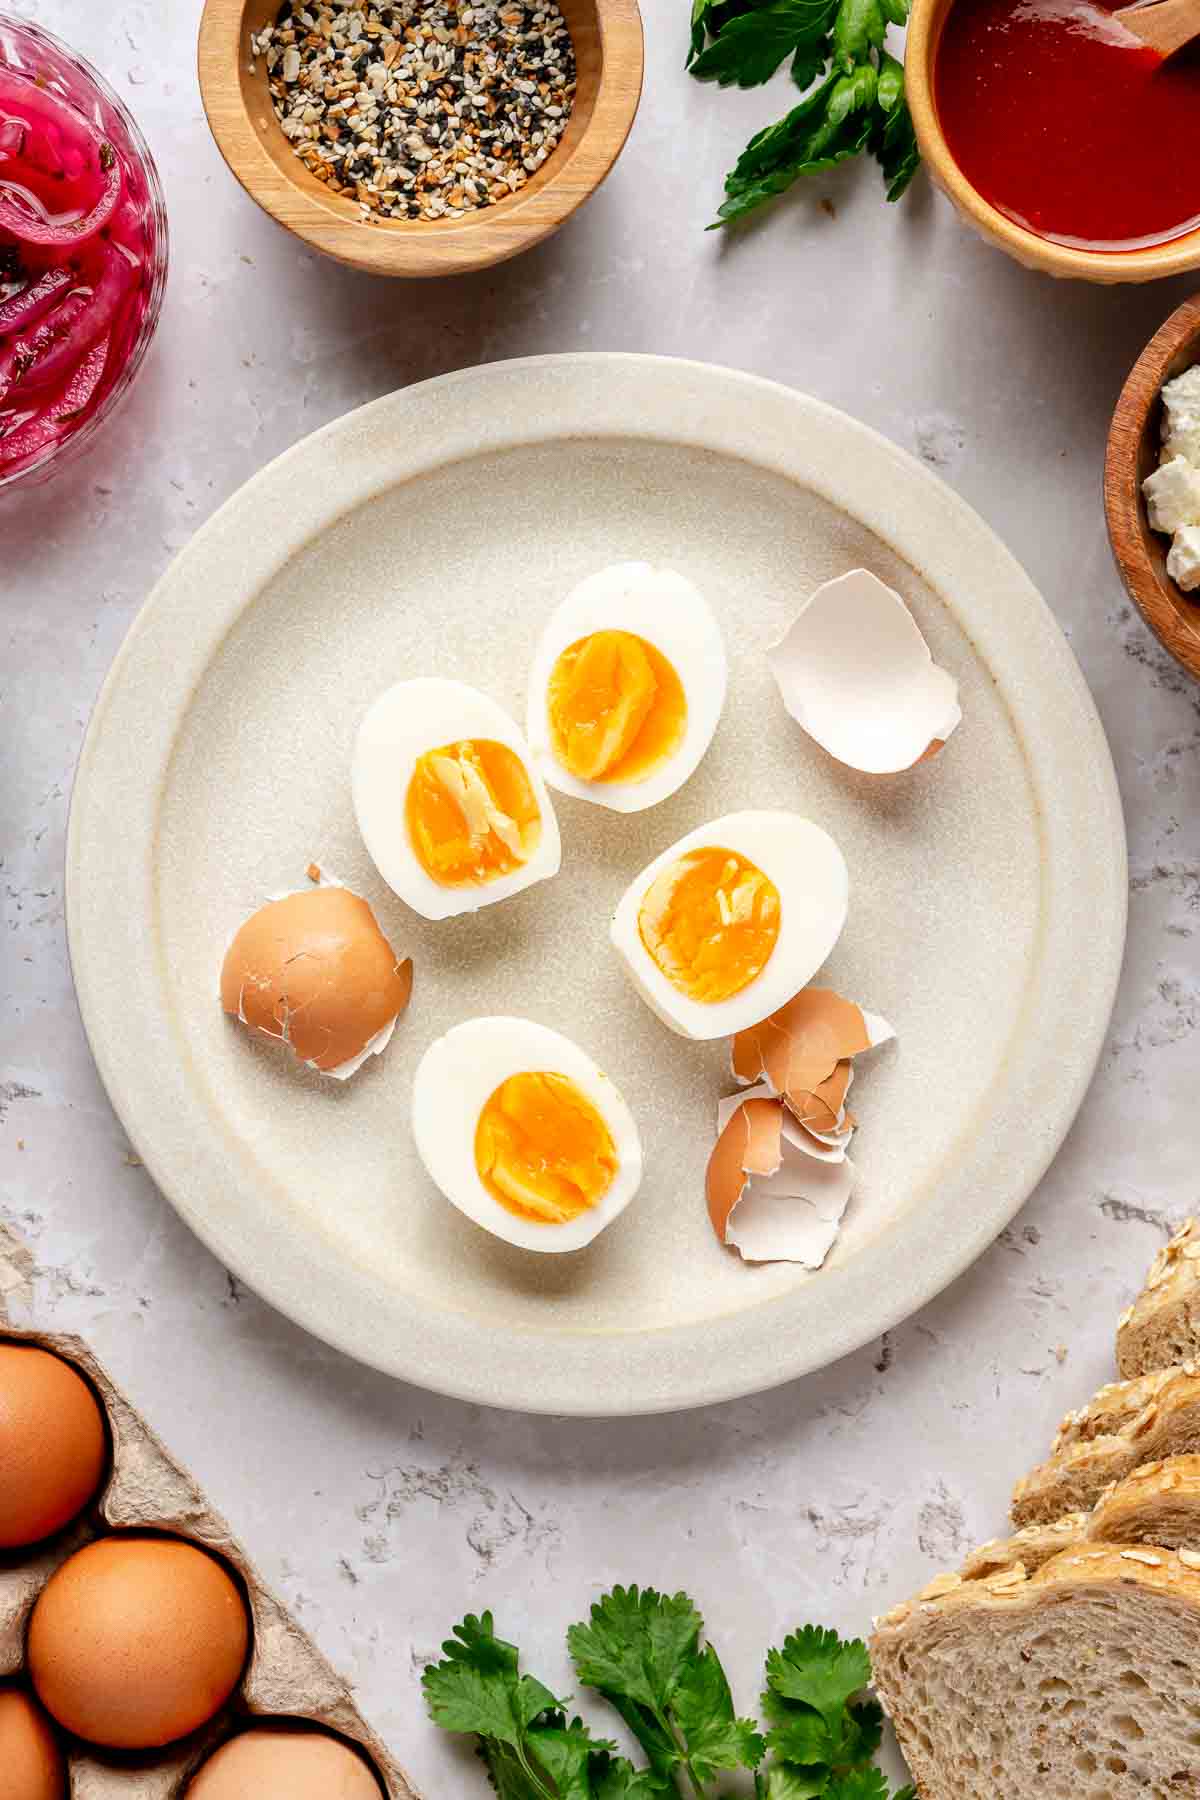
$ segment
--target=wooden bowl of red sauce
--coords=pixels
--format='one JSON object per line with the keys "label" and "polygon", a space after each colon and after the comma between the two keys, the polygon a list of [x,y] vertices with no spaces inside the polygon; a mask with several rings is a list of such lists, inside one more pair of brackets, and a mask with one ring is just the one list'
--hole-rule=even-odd
{"label": "wooden bowl of red sauce", "polygon": [[1095,0],[914,0],[908,36],[905,73],[918,144],[932,176],[976,230],[1029,268],[1101,283],[1140,282],[1200,268],[1200,52],[1193,46],[1164,61],[1110,16],[1117,6]]}

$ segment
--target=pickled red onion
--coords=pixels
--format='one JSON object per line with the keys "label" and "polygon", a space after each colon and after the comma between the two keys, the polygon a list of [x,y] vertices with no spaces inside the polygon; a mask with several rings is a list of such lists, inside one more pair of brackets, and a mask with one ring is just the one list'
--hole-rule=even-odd
{"label": "pickled red onion", "polygon": [[103,143],[100,147],[100,165],[104,178],[104,190],[93,208],[83,217],[67,222],[39,216],[32,206],[15,197],[0,180],[0,230],[9,233],[24,243],[57,249],[68,249],[97,235],[110,221],[121,195],[123,181],[122,166],[109,145]]}

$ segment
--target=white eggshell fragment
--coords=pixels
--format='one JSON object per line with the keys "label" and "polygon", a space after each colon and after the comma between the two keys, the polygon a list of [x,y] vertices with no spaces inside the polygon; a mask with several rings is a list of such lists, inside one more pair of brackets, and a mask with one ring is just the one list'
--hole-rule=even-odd
{"label": "white eggshell fragment", "polygon": [[912,767],[945,741],[961,721],[957,681],[934,662],[921,632],[901,596],[866,570],[857,569],[818,588],[768,655],[786,710],[822,747],[844,764],[867,773],[895,773]]}
{"label": "white eggshell fragment", "polygon": [[[671,846],[639,873],[620,900],[610,930],[611,940],[638,992],[668,1027],[681,1036],[704,1041],[733,1035],[774,1013],[808,982],[829,956],[841,934],[848,911],[849,879],[845,861],[834,840],[816,824],[791,812],[764,810],[733,813],[701,826]],[[643,901],[659,874],[692,850],[720,848],[744,857],[772,881],[780,897],[780,929],[773,951],[759,974],[731,998],[712,1002],[698,1000],[681,991],[664,974],[643,942],[639,921]]]}
{"label": "white eggshell fragment", "polygon": [[[529,682],[527,733],[530,747],[547,782],[558,791],[623,813],[642,811],[673,795],[692,775],[711,743],[723,710],[727,685],[726,652],[717,622],[703,594],[683,575],[639,561],[611,566],[584,579],[567,596],[549,619],[536,651]],[[671,664],[683,688],[688,712],[682,742],[639,780],[584,780],[564,766],[555,752],[547,705],[551,676],[560,657],[581,640],[600,631],[624,631],[645,640]]]}
{"label": "white eggshell fragment", "polygon": [[718,1145],[710,1165],[708,1183],[710,1217],[721,1241],[749,1262],[789,1261],[815,1270],[821,1267],[834,1243],[855,1184],[855,1167],[845,1156],[834,1163],[816,1159],[803,1141],[804,1133],[780,1101],[771,1099],[765,1089],[724,1099],[718,1110]]}
{"label": "white eggshell fragment", "polygon": [[[419,678],[395,684],[374,702],[360,725],[353,759],[352,791],[357,823],[367,849],[384,880],[400,899],[426,918],[436,921],[494,904],[556,874],[562,861],[559,831],[549,794],[518,726],[496,701],[464,683],[435,678]],[[519,868],[477,885],[444,885],[434,880],[418,860],[404,818],[408,785],[417,761],[429,751],[464,740],[491,740],[507,747],[524,766],[539,809],[542,832],[533,853]]]}
{"label": "white eggshell fragment", "polygon": [[[561,1253],[584,1248],[622,1213],[639,1189],[644,1157],[636,1121],[616,1085],[577,1044],[556,1031],[521,1017],[494,1016],[471,1019],[454,1027],[430,1046],[417,1068],[412,1096],[412,1123],[417,1150],[432,1180],[452,1204],[487,1232],[520,1248],[545,1253]],[[563,1223],[542,1223],[516,1215],[499,1202],[482,1180],[475,1161],[475,1139],[480,1115],[494,1093],[510,1077],[526,1072],[558,1073],[574,1083],[604,1121],[616,1151],[617,1171],[608,1189],[591,1209]]]}

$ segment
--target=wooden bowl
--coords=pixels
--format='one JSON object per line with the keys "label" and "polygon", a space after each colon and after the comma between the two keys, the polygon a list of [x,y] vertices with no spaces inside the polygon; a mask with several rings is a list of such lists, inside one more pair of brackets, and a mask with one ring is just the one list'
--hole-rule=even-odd
{"label": "wooden bowl", "polygon": [[522,189],[510,197],[458,219],[364,221],[356,201],[330,193],[298,158],[280,127],[270,97],[264,60],[250,58],[250,36],[276,17],[277,0],[206,0],[199,36],[199,76],[204,108],[220,151],[246,192],[271,216],[310,246],[354,268],[388,276],[429,277],[469,272],[504,261],[550,236],[600,186],[622,149],[637,113],[643,77],[643,32],[637,0],[559,0],[577,52],[577,96],[562,142]]}
{"label": "wooden bowl", "polygon": [[1103,284],[1143,282],[1200,268],[1200,228],[1164,243],[1124,252],[1093,251],[1057,244],[1019,226],[985,200],[967,180],[951,154],[941,130],[935,101],[934,68],[942,32],[954,0],[914,0],[908,30],[905,65],[907,93],[919,147],[932,180],[949,196],[964,219],[984,237],[1025,266],[1062,278],[1077,278]]}
{"label": "wooden bowl", "polygon": [[1109,534],[1115,560],[1128,592],[1158,640],[1193,677],[1200,678],[1200,599],[1187,596],[1165,572],[1170,539],[1150,528],[1140,484],[1159,462],[1162,385],[1200,360],[1200,299],[1199,295],[1182,304],[1151,339],[1127,379],[1114,412],[1106,452],[1104,495]]}

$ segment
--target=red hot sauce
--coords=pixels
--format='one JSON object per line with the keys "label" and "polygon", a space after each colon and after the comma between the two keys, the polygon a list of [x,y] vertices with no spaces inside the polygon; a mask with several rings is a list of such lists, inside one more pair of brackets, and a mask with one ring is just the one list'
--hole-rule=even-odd
{"label": "red hot sauce", "polygon": [[1087,0],[955,0],[947,18],[935,65],[936,105],[948,148],[969,182],[991,205],[1041,237],[1083,248],[1132,249],[1177,237],[1200,224],[1200,54],[1192,47],[1165,62],[1110,16],[1114,9]]}

